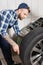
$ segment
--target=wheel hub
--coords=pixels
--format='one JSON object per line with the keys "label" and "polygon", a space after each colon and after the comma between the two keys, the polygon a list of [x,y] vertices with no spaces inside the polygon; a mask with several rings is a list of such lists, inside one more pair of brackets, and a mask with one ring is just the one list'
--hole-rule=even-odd
{"label": "wheel hub", "polygon": [[33,48],[30,55],[30,60],[32,65],[43,65],[43,39],[41,39],[41,40],[37,42],[35,46]]}

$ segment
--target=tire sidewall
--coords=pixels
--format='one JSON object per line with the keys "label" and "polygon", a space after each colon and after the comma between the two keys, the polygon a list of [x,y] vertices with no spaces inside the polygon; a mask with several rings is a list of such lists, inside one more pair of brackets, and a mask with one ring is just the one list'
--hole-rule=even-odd
{"label": "tire sidewall", "polygon": [[36,44],[36,43],[42,39],[43,39],[43,33],[40,34],[34,38],[30,41],[28,46],[27,47],[25,51],[24,58],[24,64],[26,65],[30,64],[28,65],[32,65],[30,59],[30,57],[31,51]]}

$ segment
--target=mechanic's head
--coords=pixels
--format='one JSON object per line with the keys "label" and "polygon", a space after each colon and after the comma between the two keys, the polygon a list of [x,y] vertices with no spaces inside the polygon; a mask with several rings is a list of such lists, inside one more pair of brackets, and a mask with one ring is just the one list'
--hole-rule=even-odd
{"label": "mechanic's head", "polygon": [[17,15],[18,13],[18,18],[21,20],[27,17],[30,12],[30,10],[27,4],[25,3],[21,3],[18,7],[17,12],[18,10]]}

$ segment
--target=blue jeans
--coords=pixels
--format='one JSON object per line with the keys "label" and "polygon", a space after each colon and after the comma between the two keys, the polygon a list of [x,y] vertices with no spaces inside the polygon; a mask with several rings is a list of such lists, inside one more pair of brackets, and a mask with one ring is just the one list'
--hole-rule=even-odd
{"label": "blue jeans", "polygon": [[12,65],[14,61],[13,62],[12,57],[11,53],[12,55],[11,51],[11,47],[7,41],[0,35],[0,48],[1,48],[6,61],[8,65]]}
{"label": "blue jeans", "polygon": [[0,61],[0,65],[2,65],[1,60]]}

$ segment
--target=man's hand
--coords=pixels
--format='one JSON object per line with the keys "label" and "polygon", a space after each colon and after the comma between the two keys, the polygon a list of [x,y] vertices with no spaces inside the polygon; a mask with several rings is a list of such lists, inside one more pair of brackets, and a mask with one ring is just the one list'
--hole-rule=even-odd
{"label": "man's hand", "polygon": [[4,37],[6,40],[6,42],[7,40],[13,49],[15,53],[16,52],[18,55],[20,53],[18,44],[16,44],[16,42],[11,39],[8,34],[5,36]]}
{"label": "man's hand", "polygon": [[16,52],[19,56],[20,52],[19,49],[19,45],[18,44],[14,44],[12,47],[14,52]]}

